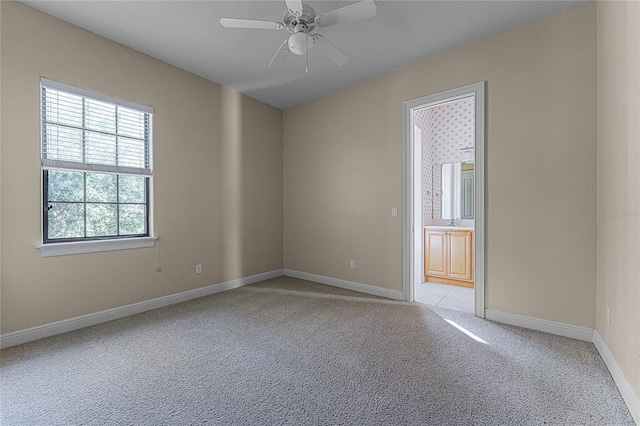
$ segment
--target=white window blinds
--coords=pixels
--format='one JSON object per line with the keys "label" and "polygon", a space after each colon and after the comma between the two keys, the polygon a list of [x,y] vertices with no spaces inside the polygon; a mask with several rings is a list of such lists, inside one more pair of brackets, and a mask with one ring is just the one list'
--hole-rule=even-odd
{"label": "white window blinds", "polygon": [[152,172],[150,145],[151,117],[153,109],[45,79],[41,79],[42,127],[42,164],[44,169],[64,169],[84,171],[95,171],[120,174],[150,176]]}

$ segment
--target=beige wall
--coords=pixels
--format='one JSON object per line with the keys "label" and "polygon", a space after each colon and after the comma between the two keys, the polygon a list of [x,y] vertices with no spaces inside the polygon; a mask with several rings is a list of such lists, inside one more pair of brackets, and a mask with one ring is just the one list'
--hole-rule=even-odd
{"label": "beige wall", "polygon": [[[509,31],[417,63],[285,111],[284,118],[285,268],[393,289],[402,290],[402,208],[398,217],[391,217],[391,207],[403,207],[402,136],[402,102],[480,81],[487,81],[486,190],[486,308],[587,327],[595,327],[596,199],[596,4],[589,2]],[[348,259],[356,259],[356,269],[349,269]]]}
{"label": "beige wall", "polygon": [[[18,3],[2,1],[1,54],[2,89],[1,226],[2,232],[1,251],[2,334],[51,322],[282,268],[282,111],[271,107],[66,23]],[[42,76],[154,107],[154,142],[155,190],[159,238],[154,248],[43,258],[35,247],[40,241],[40,182],[39,81]],[[203,274],[195,275],[196,263],[203,264]]]}
{"label": "beige wall", "polygon": [[[598,332],[605,342],[640,400],[640,170],[640,2],[613,2],[598,2],[598,178],[597,182],[598,202],[598,228],[597,319],[596,323]],[[611,323],[607,322],[606,310],[608,305],[611,309]]]}
{"label": "beige wall", "polygon": [[[639,86],[640,4],[631,2],[591,2],[387,74],[286,111],[276,109],[14,2],[0,2],[0,113],[0,291],[1,333],[9,332],[276,269],[283,267],[398,290],[402,290],[402,210],[397,218],[390,217],[390,207],[402,207],[402,102],[478,81],[487,81],[487,308],[598,329],[636,393],[640,395],[640,289],[640,218],[632,214],[616,218],[604,212],[640,209]],[[42,259],[35,246],[40,240],[40,188],[38,82],[42,76],[153,106],[156,203],[160,239],[153,248]],[[203,263],[203,274],[194,275],[194,264]],[[606,321],[606,306],[611,306],[612,323]],[[356,259],[357,269],[348,269],[348,259]]]}
{"label": "beige wall", "polygon": [[[0,334],[1,332],[2,302],[2,293],[1,289],[2,277],[2,243],[1,245],[2,237],[2,160],[2,131],[1,133],[2,125],[2,84],[0,84]],[[2,66],[1,43],[1,38],[0,40],[0,83],[2,80]],[[2,7],[0,7],[0,36],[2,33]]]}

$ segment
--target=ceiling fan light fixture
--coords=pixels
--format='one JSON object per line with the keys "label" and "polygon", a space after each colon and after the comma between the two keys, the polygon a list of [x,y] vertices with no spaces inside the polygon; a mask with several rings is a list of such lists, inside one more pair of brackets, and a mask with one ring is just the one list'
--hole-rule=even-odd
{"label": "ceiling fan light fixture", "polygon": [[307,45],[308,47],[308,51],[311,51],[314,45],[312,37],[305,32],[301,31],[291,35],[288,40],[288,47],[291,52],[297,55],[305,55],[307,52]]}
{"label": "ceiling fan light fixture", "polygon": [[288,54],[290,53],[300,56],[306,56],[307,65],[306,69],[308,73],[309,61],[309,53],[315,44],[318,44],[318,50],[338,65],[344,65],[350,57],[337,46],[319,34],[314,32],[317,26],[324,27],[351,22],[357,20],[376,16],[377,7],[374,0],[362,0],[344,7],[332,10],[322,15],[316,15],[314,9],[302,3],[303,0],[285,0],[287,8],[284,14],[282,22],[264,21],[251,19],[223,18],[219,21],[221,25],[228,28],[242,28],[280,30],[284,29],[292,33],[282,43],[270,62],[268,66],[277,65],[282,65]]}

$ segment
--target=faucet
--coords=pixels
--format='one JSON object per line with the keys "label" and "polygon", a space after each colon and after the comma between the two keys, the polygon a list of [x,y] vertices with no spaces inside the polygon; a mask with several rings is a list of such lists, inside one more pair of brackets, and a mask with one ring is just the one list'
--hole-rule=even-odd
{"label": "faucet", "polygon": [[452,217],[451,221],[448,226],[457,226],[455,222],[455,218]]}

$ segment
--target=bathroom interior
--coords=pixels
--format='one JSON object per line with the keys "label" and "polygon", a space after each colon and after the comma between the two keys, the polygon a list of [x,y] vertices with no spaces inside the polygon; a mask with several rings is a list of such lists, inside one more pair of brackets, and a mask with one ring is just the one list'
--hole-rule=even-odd
{"label": "bathroom interior", "polygon": [[422,254],[423,274],[415,283],[415,301],[444,308],[474,312],[473,242],[474,234],[474,196],[475,190],[474,163],[475,125],[474,95],[470,95],[421,108],[414,112],[415,138],[421,144],[422,160],[422,200],[423,234]]}

